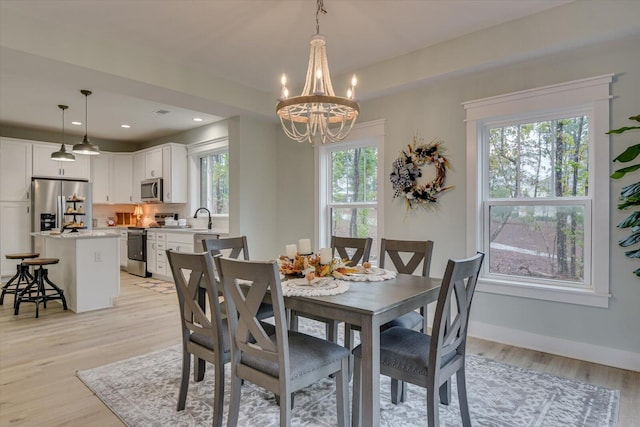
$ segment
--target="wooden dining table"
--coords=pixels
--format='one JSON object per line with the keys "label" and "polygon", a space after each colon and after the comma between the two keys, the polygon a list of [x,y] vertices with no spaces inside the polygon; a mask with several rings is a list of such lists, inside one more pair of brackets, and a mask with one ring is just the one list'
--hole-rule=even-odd
{"label": "wooden dining table", "polygon": [[380,326],[385,323],[402,315],[437,300],[440,288],[441,280],[426,277],[403,274],[398,274],[394,279],[372,282],[349,282],[350,288],[345,293],[329,296],[295,296],[285,297],[285,308],[300,312],[345,322],[360,327],[360,339],[362,347],[362,391],[361,395],[362,425],[369,426],[379,426],[380,415]]}

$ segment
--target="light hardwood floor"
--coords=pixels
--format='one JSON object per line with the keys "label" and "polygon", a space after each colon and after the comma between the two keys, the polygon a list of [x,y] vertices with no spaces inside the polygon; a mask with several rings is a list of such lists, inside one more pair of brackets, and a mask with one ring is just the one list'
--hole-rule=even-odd
{"label": "light hardwood floor", "polygon": [[[13,315],[11,295],[0,308],[0,426],[121,426],[119,419],[75,377],[75,372],[168,347],[180,343],[179,317],[176,296],[162,294],[132,285],[144,279],[121,273],[121,293],[114,308],[87,313],[64,312],[59,304],[51,303],[48,308],[40,310],[40,318],[34,319],[33,303],[22,306],[18,316]],[[640,426],[640,373],[618,369],[476,339],[469,339],[469,352],[507,363],[612,388],[621,390],[619,427]]]}

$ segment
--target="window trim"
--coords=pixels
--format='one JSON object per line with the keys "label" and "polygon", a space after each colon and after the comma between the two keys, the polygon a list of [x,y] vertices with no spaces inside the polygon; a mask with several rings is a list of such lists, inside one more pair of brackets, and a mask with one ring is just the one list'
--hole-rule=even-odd
{"label": "window trim", "polygon": [[[609,218],[610,214],[609,177],[610,160],[609,149],[609,136],[604,133],[609,129],[610,87],[614,74],[594,77],[470,101],[463,103],[466,113],[467,157],[467,252],[472,253],[483,248],[484,211],[483,186],[488,184],[483,181],[485,162],[478,163],[484,154],[480,141],[487,125],[530,116],[540,117],[547,113],[560,114],[564,112],[586,111],[591,121],[589,162],[592,166],[590,173],[590,184],[593,191],[591,206],[591,264],[589,268],[591,281],[588,288],[559,287],[541,283],[523,283],[513,284],[514,280],[501,280],[486,277],[484,270],[478,281],[478,290],[484,292],[606,308],[609,304],[610,234]],[[598,260],[597,268],[593,260]]]}
{"label": "window trim", "polygon": [[[378,183],[376,208],[378,216],[377,232],[379,236],[384,236],[384,133],[385,120],[376,120],[367,122],[356,124],[347,138],[343,141],[330,144],[314,143],[314,172],[315,176],[314,189],[315,194],[314,201],[314,219],[315,241],[318,242],[318,247],[328,247],[330,243],[330,207],[337,204],[329,202],[328,191],[331,184],[328,172],[329,153],[333,151],[375,145],[378,152],[378,162],[377,179]],[[352,206],[357,204],[348,204]]]}
{"label": "window trim", "polygon": [[[200,158],[209,154],[225,151],[229,152],[229,141],[227,136],[187,145],[189,165],[189,188],[190,212],[193,212],[200,207]],[[230,214],[211,214],[212,218],[228,219]]]}

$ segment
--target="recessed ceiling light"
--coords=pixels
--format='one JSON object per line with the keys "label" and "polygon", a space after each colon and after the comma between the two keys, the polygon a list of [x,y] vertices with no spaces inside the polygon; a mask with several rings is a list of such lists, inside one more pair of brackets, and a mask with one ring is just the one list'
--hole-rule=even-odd
{"label": "recessed ceiling light", "polygon": [[193,117],[193,121],[199,122],[203,121],[203,119],[198,117],[194,118]]}
{"label": "recessed ceiling light", "polygon": [[122,124],[120,125],[122,128],[126,128],[127,129],[131,127],[130,125],[126,124]]}
{"label": "recessed ceiling light", "polygon": [[82,125],[82,122],[74,121],[72,121],[71,124],[74,125],[78,126]]}

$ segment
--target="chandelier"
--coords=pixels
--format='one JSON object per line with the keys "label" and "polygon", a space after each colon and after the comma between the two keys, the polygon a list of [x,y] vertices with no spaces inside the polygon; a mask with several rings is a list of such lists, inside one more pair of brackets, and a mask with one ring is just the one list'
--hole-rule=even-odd
{"label": "chandelier", "polygon": [[327,59],[325,38],[319,32],[319,17],[320,13],[326,14],[323,4],[323,0],[317,0],[316,21],[316,33],[312,38],[310,43],[311,47],[305,85],[300,96],[289,97],[286,77],[283,73],[281,81],[282,87],[281,97],[276,107],[276,111],[281,121],[284,131],[288,137],[298,142],[307,141],[312,144],[315,136],[323,143],[341,141],[349,134],[359,113],[359,106],[355,99],[355,88],[357,80],[354,74],[346,97],[335,96],[331,81]]}

